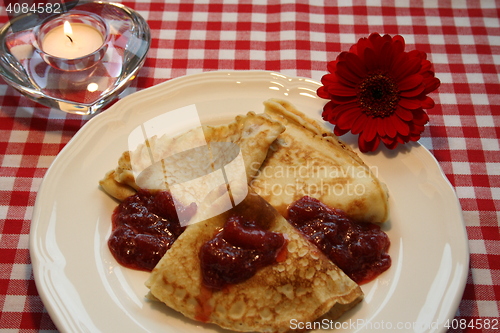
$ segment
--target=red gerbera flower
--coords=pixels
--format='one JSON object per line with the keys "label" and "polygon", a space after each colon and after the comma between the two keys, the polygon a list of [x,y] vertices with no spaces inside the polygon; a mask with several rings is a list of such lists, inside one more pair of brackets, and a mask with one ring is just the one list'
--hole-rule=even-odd
{"label": "red gerbera flower", "polygon": [[430,120],[424,110],[434,107],[434,101],[426,95],[439,87],[440,83],[431,69],[432,65],[427,59],[426,53],[416,50],[405,52],[405,42],[402,36],[397,35],[393,37],[375,33],[366,38],[362,38],[346,52],[340,53],[336,60],[328,63],[329,74],[324,75],[321,80],[323,85],[317,91],[318,96],[330,100],[324,107],[322,115],[323,119],[335,125],[334,133],[339,136],[349,132],[359,135],[358,140],[360,151],[365,152],[376,150],[381,140],[390,150],[400,144],[419,140],[425,124]]}

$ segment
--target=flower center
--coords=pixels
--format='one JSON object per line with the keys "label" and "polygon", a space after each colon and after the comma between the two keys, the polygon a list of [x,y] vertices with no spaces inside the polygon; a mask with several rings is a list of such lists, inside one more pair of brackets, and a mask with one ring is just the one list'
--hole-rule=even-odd
{"label": "flower center", "polygon": [[382,73],[377,72],[370,75],[358,86],[358,101],[364,113],[369,116],[374,117],[386,117],[392,115],[398,105],[399,99],[397,85],[393,79]]}

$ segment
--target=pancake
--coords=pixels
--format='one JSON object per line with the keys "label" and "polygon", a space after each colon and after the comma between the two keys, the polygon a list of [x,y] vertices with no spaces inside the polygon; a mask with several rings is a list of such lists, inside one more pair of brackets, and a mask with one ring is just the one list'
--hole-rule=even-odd
{"label": "pancake", "polygon": [[316,198],[328,206],[343,210],[347,215],[356,220],[367,222],[383,222],[387,220],[389,212],[388,201],[388,192],[386,186],[377,178],[375,173],[362,161],[356,153],[336,137],[333,133],[299,111],[291,104],[285,101],[273,99],[265,102],[265,113],[284,124],[286,129],[271,146],[267,156],[258,173],[251,182],[251,187],[283,215],[284,215],[289,204],[307,195]]}
{"label": "pancake", "polygon": [[[251,191],[241,203],[231,210],[207,220],[190,226],[177,240],[156,266],[145,285],[150,289],[149,297],[153,300],[158,300],[189,318],[219,325],[224,328],[236,331],[285,332],[290,330],[290,322],[293,318],[299,322],[311,322],[323,316],[332,319],[338,317],[361,301],[363,295],[361,289],[315,247],[293,228],[279,213],[260,197]],[[282,233],[288,241],[286,248],[286,259],[259,269],[256,274],[245,281],[231,285],[222,290],[214,290],[203,286],[199,254],[200,248],[222,228],[231,214],[256,219],[270,231]]]}
{"label": "pancake", "polygon": [[127,151],[122,154],[115,169],[107,173],[100,183],[103,189],[109,194],[117,199],[122,200],[138,189],[165,190],[177,184],[182,193],[177,193],[176,199],[187,205],[193,202],[201,202],[212,190],[216,190],[222,183],[240,182],[245,183],[250,182],[258,171],[267,154],[269,146],[285,128],[280,122],[272,119],[267,115],[250,112],[245,115],[237,116],[232,123],[216,126],[203,126],[174,137],[166,135],[152,137],[132,151]]}

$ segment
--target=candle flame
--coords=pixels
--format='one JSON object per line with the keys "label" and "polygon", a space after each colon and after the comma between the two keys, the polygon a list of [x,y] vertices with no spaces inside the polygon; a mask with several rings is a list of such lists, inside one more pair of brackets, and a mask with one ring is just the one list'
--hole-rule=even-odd
{"label": "candle flame", "polygon": [[64,21],[64,27],[63,27],[65,35],[70,37],[72,34],[72,32],[73,34],[71,25],[68,21]]}

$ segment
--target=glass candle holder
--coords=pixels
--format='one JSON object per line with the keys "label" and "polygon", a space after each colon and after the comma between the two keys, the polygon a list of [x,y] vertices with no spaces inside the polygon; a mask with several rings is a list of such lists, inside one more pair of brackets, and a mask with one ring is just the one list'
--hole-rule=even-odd
{"label": "glass candle holder", "polygon": [[54,18],[48,19],[35,28],[34,34],[35,38],[34,43],[36,50],[44,61],[53,67],[63,71],[79,71],[87,69],[93,66],[101,60],[106,53],[110,36],[108,24],[98,16],[89,12],[79,11],[72,11]]}
{"label": "glass candle holder", "polygon": [[[43,20],[29,13],[19,15],[0,27],[0,75],[8,84],[33,101],[69,113],[83,115],[92,115],[103,109],[126,89],[134,79],[144,63],[151,41],[150,29],[143,17],[133,10],[121,4],[97,0],[80,0],[66,12]],[[92,34],[97,41],[94,45],[76,54],[69,54],[68,48],[79,42],[81,26],[87,28],[87,32]],[[65,21],[74,28],[70,34],[64,33]],[[56,28],[60,34],[53,36]],[[51,47],[50,43],[55,43],[55,49]]]}

